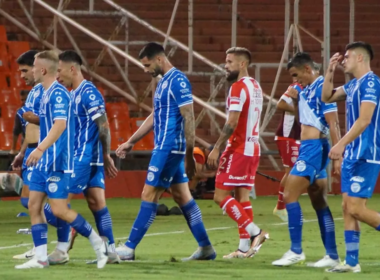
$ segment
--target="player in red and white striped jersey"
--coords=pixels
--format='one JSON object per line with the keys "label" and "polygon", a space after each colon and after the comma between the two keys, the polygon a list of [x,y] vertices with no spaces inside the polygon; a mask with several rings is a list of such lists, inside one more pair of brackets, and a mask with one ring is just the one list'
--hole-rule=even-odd
{"label": "player in red and white striped jersey", "polygon": [[[295,118],[292,98],[287,94],[288,89],[281,97],[277,104],[277,109],[283,111],[282,117],[276,131],[275,139],[283,164],[285,171],[285,173],[280,183],[278,199],[277,205],[274,209],[273,214],[277,216],[286,223],[288,221],[288,217],[284,202],[283,201],[283,193],[286,179],[298,156],[300,143],[299,141],[301,128],[299,123]],[[288,88],[295,88],[298,92],[302,92],[302,86],[296,82],[296,78],[293,78],[293,83]]]}
{"label": "player in red and white striped jersey", "polygon": [[[236,221],[239,227],[240,243],[237,251],[223,257],[225,258],[240,258],[251,257],[255,255],[269,235],[252,222],[253,218],[252,208],[249,197],[250,190],[254,185],[256,172],[260,157],[259,132],[259,125],[263,102],[263,95],[262,90],[257,81],[248,75],[248,66],[251,60],[251,54],[246,48],[235,47],[227,50],[226,64],[225,67],[227,74],[227,80],[232,81],[237,80],[231,87],[227,101],[228,116],[223,131],[208,158],[208,163],[209,167],[218,168],[217,173],[214,200],[232,219]],[[218,157],[220,152],[227,142],[227,146],[220,158],[218,166]],[[233,189],[235,192],[235,199],[230,194]]]}

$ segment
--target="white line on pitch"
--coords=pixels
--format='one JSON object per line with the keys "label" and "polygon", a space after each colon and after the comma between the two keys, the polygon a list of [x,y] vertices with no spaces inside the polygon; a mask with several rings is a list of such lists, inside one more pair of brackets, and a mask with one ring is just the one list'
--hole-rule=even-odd
{"label": "white line on pitch", "polygon": [[[173,231],[169,232],[149,233],[144,236],[157,236],[164,235],[181,234],[187,232],[185,231]],[[0,247],[0,250],[4,250],[9,249],[23,247],[31,246],[34,244],[32,243],[21,243],[23,244],[19,244],[10,246]],[[210,231],[224,230],[236,228],[237,227],[214,227],[216,228],[211,228],[205,230]],[[279,226],[286,225],[289,223],[285,222],[283,223],[263,224],[258,224],[260,227],[260,225]],[[311,220],[304,220],[304,223],[307,223],[319,221],[317,219],[313,219]],[[115,240],[125,240],[129,237],[118,237],[120,238],[115,238]],[[334,218],[335,221],[339,220],[343,220],[343,218]],[[53,241],[49,244],[53,244],[57,243],[57,241]]]}

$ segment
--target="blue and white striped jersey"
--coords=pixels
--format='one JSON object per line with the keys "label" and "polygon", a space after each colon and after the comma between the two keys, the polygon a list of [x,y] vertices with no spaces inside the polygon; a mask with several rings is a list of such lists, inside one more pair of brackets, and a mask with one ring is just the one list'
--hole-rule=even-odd
{"label": "blue and white striped jersey", "polygon": [[172,153],[185,154],[186,148],[186,143],[184,131],[184,121],[180,112],[180,107],[193,103],[192,91],[190,83],[185,74],[173,67],[162,77],[157,86],[154,97],[154,138],[155,150],[171,151]]}
{"label": "blue and white striped jersey", "polygon": [[26,111],[30,111],[34,113],[34,114],[38,116],[40,108],[40,103],[42,95],[43,95],[44,89],[41,83],[39,83],[32,88],[27,97],[24,108]]}
{"label": "blue and white striped jersey", "polygon": [[20,122],[22,127],[23,135],[25,135],[26,126],[28,123],[23,117],[23,115],[26,111],[24,107],[22,107],[18,109],[16,113],[17,117],[18,118]]}
{"label": "blue and white striped jersey", "polygon": [[99,139],[99,133],[97,125],[94,121],[105,113],[105,105],[103,97],[92,82],[85,80],[83,80],[79,87],[71,92],[74,110],[75,120],[75,137],[74,154],[75,162],[79,161],[84,163],[88,163],[92,165],[103,165],[103,154],[102,145]]}
{"label": "blue and white striped jersey", "polygon": [[352,126],[359,117],[361,103],[366,102],[370,102],[376,105],[371,122],[361,135],[348,145],[346,147],[344,157],[351,160],[365,159],[369,162],[380,164],[380,124],[379,126],[380,108],[379,104],[380,98],[380,78],[372,72],[369,72],[359,79],[354,79],[347,83],[343,88],[346,94],[346,112],[347,130],[351,129]]}
{"label": "blue and white striped jersey", "polygon": [[330,103],[330,104],[322,102],[321,98],[322,94],[322,90],[324,79],[322,76],[319,76],[313,83],[305,88],[299,95],[299,118],[301,124],[311,126],[316,128],[324,134],[327,135],[329,134],[329,127],[324,115],[324,114],[337,111],[337,107],[336,103]]}
{"label": "blue and white striped jersey", "polygon": [[62,171],[66,173],[73,173],[73,152],[74,144],[75,126],[73,112],[70,95],[66,88],[56,81],[44,92],[41,100],[41,104],[39,112],[40,122],[40,144],[48,134],[56,120],[66,120],[66,128],[57,141],[45,151],[36,168],[41,171]]}

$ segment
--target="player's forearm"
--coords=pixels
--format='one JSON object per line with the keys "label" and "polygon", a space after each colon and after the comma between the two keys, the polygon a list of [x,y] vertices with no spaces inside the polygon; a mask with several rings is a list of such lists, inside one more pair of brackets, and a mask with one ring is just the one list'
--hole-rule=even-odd
{"label": "player's forearm", "polygon": [[110,145],[111,139],[109,125],[108,120],[106,114],[101,115],[103,116],[98,117],[95,121],[98,127],[99,137],[99,139],[102,145],[103,153],[104,154],[109,155],[110,153]]}
{"label": "player's forearm", "polygon": [[233,122],[227,122],[224,126],[222,132],[222,133],[219,138],[215,145],[215,148],[219,149],[217,150],[222,150],[222,149],[225,145],[235,130],[237,123]]}
{"label": "player's forearm", "polygon": [[28,144],[27,138],[25,137],[23,142],[21,146],[19,154],[24,155],[25,155],[25,151],[26,151]]}
{"label": "player's forearm", "polygon": [[343,145],[346,146],[356,139],[356,138],[360,136],[370,123],[366,120],[364,120],[359,117],[355,122],[351,128],[346,134],[339,142]]}
{"label": "player's forearm", "polygon": [[55,121],[51,129],[45,139],[39,144],[38,148],[43,151],[45,151],[46,150],[56,142],[62,134],[66,128],[66,120],[55,120]]}
{"label": "player's forearm", "polygon": [[289,112],[294,114],[294,106],[285,102],[284,100],[279,100],[277,104],[277,109],[284,111]]}
{"label": "player's forearm", "polygon": [[330,65],[329,68],[327,70],[324,81],[322,91],[322,101],[326,103],[327,103],[336,102],[331,99],[333,99],[334,87],[333,81],[334,75],[334,71],[332,67]]}
{"label": "player's forearm", "polygon": [[338,120],[335,121],[329,124],[330,130],[330,134],[331,140],[333,145],[336,145],[339,141],[341,139],[340,128]]}
{"label": "player's forearm", "polygon": [[151,113],[139,128],[132,136],[128,141],[130,143],[134,144],[136,143],[144,137],[152,130],[153,126],[153,113]]}
{"label": "player's forearm", "polygon": [[25,120],[30,123],[37,125],[41,124],[40,123],[39,117],[34,114],[35,113],[28,111],[30,112],[25,112],[23,115],[24,120]]}
{"label": "player's forearm", "polygon": [[185,129],[186,148],[189,153],[190,151],[192,155],[195,143],[195,127],[194,114],[189,114],[189,115],[184,117]]}

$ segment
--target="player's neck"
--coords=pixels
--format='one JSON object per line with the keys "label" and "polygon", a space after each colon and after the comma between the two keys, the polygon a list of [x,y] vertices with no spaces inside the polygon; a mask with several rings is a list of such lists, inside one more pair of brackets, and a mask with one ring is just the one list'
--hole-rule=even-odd
{"label": "player's neck", "polygon": [[163,75],[165,75],[169,70],[173,68],[173,65],[169,62],[167,61],[163,66],[163,73],[164,71]]}
{"label": "player's neck", "polygon": [[45,77],[43,82],[41,83],[45,90],[45,91],[49,89],[54,82],[56,81],[56,77],[54,76],[48,76],[50,77]]}
{"label": "player's neck", "polygon": [[359,79],[365,75],[372,70],[370,68],[369,66],[364,66],[362,67],[358,67],[358,68],[355,72],[354,70],[353,76],[357,79]]}
{"label": "player's neck", "polygon": [[76,90],[84,80],[84,79],[83,75],[76,75],[78,76],[74,77],[72,85],[74,91],[75,90]]}
{"label": "player's neck", "polygon": [[238,80],[239,80],[244,77],[249,77],[248,71],[246,68],[245,70],[241,70],[239,73],[239,75],[237,79]]}

